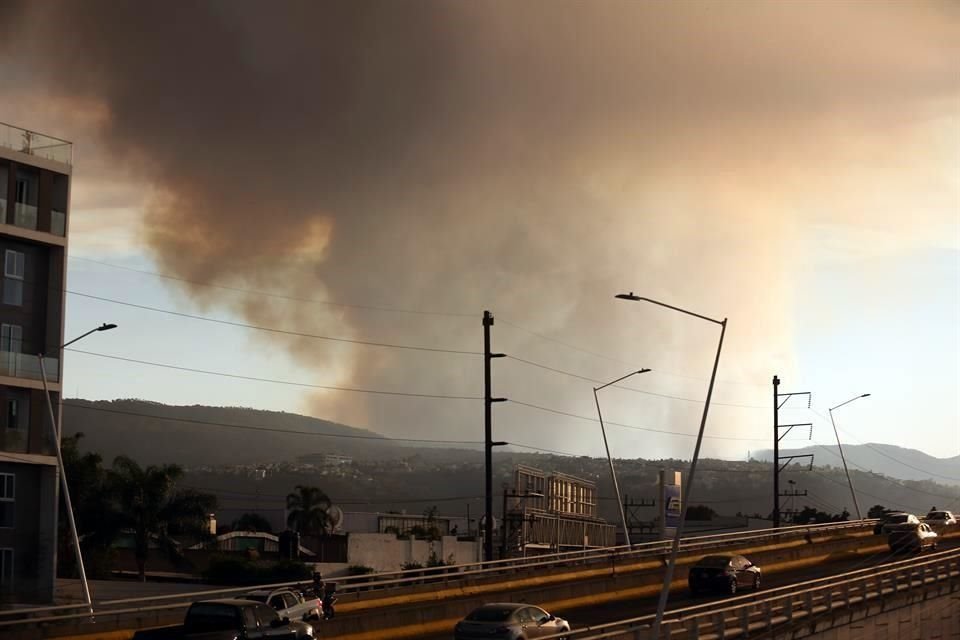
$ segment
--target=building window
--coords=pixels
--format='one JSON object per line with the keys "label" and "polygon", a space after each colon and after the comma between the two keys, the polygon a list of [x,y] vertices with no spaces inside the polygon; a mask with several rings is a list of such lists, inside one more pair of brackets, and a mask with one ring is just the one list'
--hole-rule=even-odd
{"label": "building window", "polygon": [[0,373],[11,376],[19,375],[18,356],[22,349],[22,327],[18,325],[4,324],[0,324]]}
{"label": "building window", "polygon": [[13,586],[14,578],[14,550],[11,548],[0,548],[0,588],[8,589]]}
{"label": "building window", "polygon": [[15,478],[14,474],[1,473],[0,476],[0,528],[10,528],[14,527],[15,496]]}
{"label": "building window", "polygon": [[5,250],[5,257],[4,279],[3,294],[3,303],[17,306],[21,306],[23,302],[23,289],[25,266],[25,254],[14,250]]}

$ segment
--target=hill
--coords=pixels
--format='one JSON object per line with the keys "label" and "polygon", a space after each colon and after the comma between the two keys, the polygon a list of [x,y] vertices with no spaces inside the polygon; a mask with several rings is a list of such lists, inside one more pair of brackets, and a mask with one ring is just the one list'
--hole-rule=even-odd
{"label": "hill", "polygon": [[379,434],[336,423],[291,413],[230,407],[190,406],[174,406],[132,399],[109,401],[93,401],[70,399],[64,401],[63,412],[64,436],[82,432],[84,449],[98,452],[108,464],[117,455],[128,455],[143,464],[176,463],[186,466],[247,464],[291,460],[309,453],[334,453],[356,457],[382,457],[398,446]]}
{"label": "hill", "polygon": [[[960,486],[960,455],[949,458],[937,458],[917,450],[887,444],[869,443],[862,445],[843,445],[843,452],[849,468],[853,470],[870,471],[905,480],[932,480],[939,483]],[[814,446],[800,449],[782,450],[780,456],[814,454],[816,465],[843,466],[836,446]],[[755,459],[770,462],[772,458],[772,450],[762,450],[753,454]]]}

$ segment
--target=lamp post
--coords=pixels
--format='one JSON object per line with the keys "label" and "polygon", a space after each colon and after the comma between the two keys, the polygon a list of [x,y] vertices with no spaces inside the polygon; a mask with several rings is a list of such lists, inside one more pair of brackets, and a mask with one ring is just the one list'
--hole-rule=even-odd
{"label": "lamp post", "polygon": [[862,520],[862,516],[858,502],[844,456],[838,432],[833,415],[833,411],[858,399],[870,396],[871,394],[867,393],[860,395],[833,407],[828,410],[833,428],[835,432],[838,448],[844,468],[847,477],[852,499],[856,510],[858,520]]}
{"label": "lamp post", "polygon": [[638,296],[631,292],[627,294],[619,294],[614,297],[621,299],[647,302],[719,325],[721,329],[717,350],[707,392],[692,460],[687,480],[684,484],[682,495],[681,516],[677,527],[665,576],[658,603],[657,611],[652,630],[652,638],[659,638],[659,633],[667,602],[670,588],[672,582],[681,539],[683,533],[690,496],[710,405],[727,323],[727,319],[718,320],[652,299]]}
{"label": "lamp post", "polygon": [[[53,408],[44,362],[44,355],[42,352],[37,355],[39,363],[42,381],[54,439],[54,448],[58,464],[61,488],[63,492],[65,505],[73,542],[77,564],[84,596],[90,615],[94,614],[91,596],[83,562],[79,541],[60,445],[61,430]],[[93,333],[114,329],[118,325],[105,323],[100,326],[87,332],[76,338],[62,345],[59,350],[61,356],[60,371],[62,371],[62,352],[65,347]],[[59,375],[61,384],[63,375]]]}
{"label": "lamp post", "polygon": [[601,410],[598,398],[598,391],[622,381],[634,375],[645,373],[651,371],[647,367],[639,370],[631,372],[599,387],[594,387],[593,391],[604,444],[609,465],[613,484],[624,530],[625,541],[628,548],[632,548],[624,507],[613,463],[608,444]]}

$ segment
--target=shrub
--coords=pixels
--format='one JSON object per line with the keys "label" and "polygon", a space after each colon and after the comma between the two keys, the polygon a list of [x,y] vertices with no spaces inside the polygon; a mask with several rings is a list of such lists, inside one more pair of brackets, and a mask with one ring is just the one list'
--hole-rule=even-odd
{"label": "shrub", "polygon": [[287,560],[268,564],[256,563],[242,557],[230,556],[220,556],[211,559],[210,564],[204,574],[205,580],[213,584],[242,586],[281,582],[304,581],[309,580],[312,575],[311,569],[301,562]]}
{"label": "shrub", "polygon": [[350,565],[347,569],[348,575],[354,576],[371,574],[375,572],[375,569],[371,567],[363,565]]}

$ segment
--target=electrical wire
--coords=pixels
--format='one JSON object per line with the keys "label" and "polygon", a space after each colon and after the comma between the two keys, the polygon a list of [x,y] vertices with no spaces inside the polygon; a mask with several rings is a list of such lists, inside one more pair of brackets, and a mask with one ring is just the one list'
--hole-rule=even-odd
{"label": "electrical wire", "polygon": [[291,296],[264,291],[231,286],[184,278],[153,271],[138,269],[78,256],[70,256],[69,259],[82,261],[112,268],[195,285],[266,297],[306,303],[376,311],[409,314],[469,318],[475,318],[478,314],[432,311],[348,303]]}
{"label": "electrical wire", "polygon": [[[574,373],[565,370],[552,367],[529,360],[506,354],[507,358],[524,364],[571,377],[599,384],[604,384],[604,381]],[[698,404],[704,404],[705,400],[677,396],[644,390],[619,384],[614,387],[633,392],[663,398]],[[771,408],[767,406],[751,405],[712,401],[711,405],[768,410]]]}
{"label": "electrical wire", "polygon": [[206,370],[129,358],[81,350],[74,348],[67,348],[65,351],[143,365],[180,371],[243,380],[299,387],[390,396],[438,399],[461,400],[483,400],[481,396],[462,396],[438,394],[428,394],[343,387],[288,381]]}
{"label": "electrical wire", "polygon": [[68,294],[81,297],[148,311],[200,321],[278,334],[328,341],[403,350],[477,356],[483,352],[407,345],[359,340],[301,332],[208,317],[123,301],[70,290],[65,290]]}
{"label": "electrical wire", "polygon": [[[903,466],[922,473],[930,475],[930,476],[957,482],[960,482],[960,478],[938,474],[925,469],[919,468],[896,458],[877,448],[869,443],[859,441],[855,438],[847,431],[838,427],[837,430],[842,432],[849,437],[853,438],[858,445],[864,446],[881,455]],[[811,408],[810,411],[817,415],[825,421],[830,420],[820,412],[815,409]]]}
{"label": "electrical wire", "polygon": [[[512,399],[508,399],[509,403],[526,407],[541,411],[592,422],[599,424],[600,422],[597,418],[593,418],[556,409]],[[607,425],[636,430],[667,435],[696,438],[697,434],[669,431],[631,425],[605,420],[603,425]],[[761,441],[766,442],[767,438],[746,438],[726,436],[718,436],[704,435],[704,439],[742,441]]]}
{"label": "electrical wire", "polygon": [[[535,331],[498,316],[498,320],[503,324],[546,341],[551,342],[581,353],[605,360],[626,365],[630,367],[635,366],[635,364],[622,359],[613,357],[589,350],[555,338],[550,337],[540,332]],[[700,377],[678,374],[657,369],[658,373],[674,377],[702,382],[707,382],[708,379]],[[722,381],[718,380],[717,384],[739,385],[753,387],[761,387],[766,388],[766,385],[755,383],[736,381]]]}

